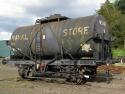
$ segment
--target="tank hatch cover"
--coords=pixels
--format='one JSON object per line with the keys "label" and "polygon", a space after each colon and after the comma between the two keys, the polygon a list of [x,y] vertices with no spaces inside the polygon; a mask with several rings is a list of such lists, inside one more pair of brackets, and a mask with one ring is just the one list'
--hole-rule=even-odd
{"label": "tank hatch cover", "polygon": [[55,15],[51,15],[48,17],[43,18],[41,19],[37,19],[35,23],[37,24],[41,24],[45,23],[52,22],[60,21],[70,19],[68,17],[64,16],[63,16],[60,14],[53,14]]}

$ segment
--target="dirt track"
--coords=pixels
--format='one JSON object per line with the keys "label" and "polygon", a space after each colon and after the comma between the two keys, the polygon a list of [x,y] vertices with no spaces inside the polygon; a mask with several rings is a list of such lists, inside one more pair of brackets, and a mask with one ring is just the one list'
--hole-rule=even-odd
{"label": "dirt track", "polygon": [[53,82],[39,81],[28,81],[20,80],[17,73],[17,69],[15,67],[8,65],[2,66],[4,65],[0,65],[0,94],[125,94],[125,74],[116,74],[112,77],[114,77],[117,79],[112,79],[110,83],[111,84],[107,84],[105,80],[103,79],[97,80],[97,79],[93,82],[88,82],[84,85],[78,85],[80,86],[68,84],[61,84],[57,82],[51,83]]}

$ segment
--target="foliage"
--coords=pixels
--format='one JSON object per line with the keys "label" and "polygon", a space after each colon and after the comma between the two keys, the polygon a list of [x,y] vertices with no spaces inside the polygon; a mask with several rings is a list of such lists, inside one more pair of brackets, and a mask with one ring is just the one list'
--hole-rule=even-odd
{"label": "foliage", "polygon": [[109,31],[111,34],[113,39],[113,43],[111,44],[113,44],[113,48],[122,48],[124,47],[125,33],[125,13],[124,15],[123,10],[124,8],[122,7],[123,5],[124,4],[124,7],[125,5],[125,4],[124,2],[122,5],[121,3],[120,5],[121,1],[123,2],[123,1],[125,2],[125,0],[116,0],[114,3],[110,3],[109,0],[107,0],[101,7],[98,11],[99,14],[103,15],[107,22],[109,26]]}
{"label": "foliage", "polygon": [[115,4],[119,10],[120,10],[122,14],[125,14],[125,0],[116,0],[115,3]]}

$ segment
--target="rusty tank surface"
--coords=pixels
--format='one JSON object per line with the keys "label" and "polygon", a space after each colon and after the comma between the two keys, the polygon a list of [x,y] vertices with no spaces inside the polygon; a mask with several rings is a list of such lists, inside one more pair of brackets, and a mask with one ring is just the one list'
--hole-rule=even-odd
{"label": "rusty tank surface", "polygon": [[[101,46],[98,40],[94,40],[94,37],[97,37],[101,39],[103,33],[105,33],[104,39],[107,40],[109,40],[109,36],[107,28],[106,23],[103,17],[99,15],[95,15],[86,17],[82,17],[74,19],[71,19],[67,17],[59,15],[53,15],[44,19],[39,19],[37,20],[35,25],[20,27],[16,29],[13,33],[10,42],[11,40],[11,46],[13,49],[13,51],[15,47],[16,49],[14,52],[17,55],[21,56],[23,54],[21,54],[17,51],[16,50],[18,50],[22,52],[27,55],[30,55],[31,53],[34,55],[38,55],[38,54],[44,58],[52,58],[57,55],[59,54],[63,54],[63,50],[67,51],[69,53],[75,57],[79,58],[84,57],[92,57],[94,52],[98,51],[99,54],[97,55],[100,55]],[[65,56],[64,56],[64,57],[68,58]]]}

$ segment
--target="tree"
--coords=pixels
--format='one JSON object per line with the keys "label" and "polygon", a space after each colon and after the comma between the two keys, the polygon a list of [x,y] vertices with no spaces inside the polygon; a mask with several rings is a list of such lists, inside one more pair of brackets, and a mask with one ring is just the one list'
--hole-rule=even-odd
{"label": "tree", "polygon": [[[105,0],[107,1],[103,4],[102,5],[100,9],[99,8],[98,13],[102,15],[106,20],[109,26],[109,30],[112,35],[114,40],[112,44],[113,44],[113,48],[119,48],[123,47],[125,38],[125,15],[123,15],[117,6],[116,2],[114,3],[110,3],[109,0]],[[118,4],[118,1],[117,2]]]}
{"label": "tree", "polygon": [[125,0],[116,0],[115,3],[115,4],[121,12],[123,14],[125,14]]}

